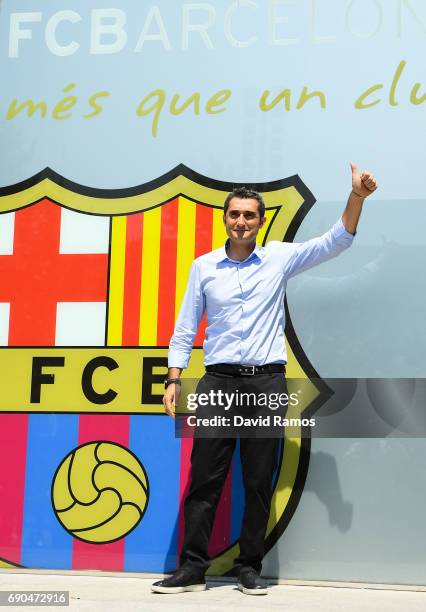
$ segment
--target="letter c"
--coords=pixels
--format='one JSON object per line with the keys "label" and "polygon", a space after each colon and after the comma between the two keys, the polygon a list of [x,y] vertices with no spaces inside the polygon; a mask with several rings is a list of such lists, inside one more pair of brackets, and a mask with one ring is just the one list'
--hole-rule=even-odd
{"label": "letter c", "polygon": [[89,361],[84,368],[82,376],[82,390],[85,396],[91,403],[98,404],[107,404],[114,400],[118,393],[111,389],[110,389],[104,393],[97,393],[93,387],[93,375],[96,369],[100,367],[105,367],[111,372],[119,367],[117,362],[109,356],[99,356]]}
{"label": "letter c", "polygon": [[256,42],[257,36],[254,35],[247,39],[243,41],[236,38],[233,34],[231,30],[231,24],[234,14],[238,8],[247,7],[257,8],[257,3],[251,0],[239,0],[234,2],[233,2],[226,12],[225,15],[225,34],[227,39],[232,46],[239,48],[245,48],[250,46]]}
{"label": "letter c", "polygon": [[45,38],[46,44],[51,53],[57,56],[63,57],[72,55],[80,48],[80,44],[74,41],[71,42],[67,45],[60,45],[56,38],[56,31],[59,24],[64,21],[75,23],[79,22],[82,18],[77,12],[70,10],[64,10],[56,13],[51,17],[47,23],[45,33]]}

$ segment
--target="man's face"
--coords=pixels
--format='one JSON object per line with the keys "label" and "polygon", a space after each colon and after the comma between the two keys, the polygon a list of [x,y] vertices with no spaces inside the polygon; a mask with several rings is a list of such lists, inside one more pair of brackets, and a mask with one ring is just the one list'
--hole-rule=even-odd
{"label": "man's face", "polygon": [[225,216],[224,214],[224,222],[227,234],[231,241],[238,243],[249,243],[254,241],[259,230],[265,224],[266,217],[260,218],[257,200],[252,198],[243,199],[243,198],[234,197],[230,202]]}

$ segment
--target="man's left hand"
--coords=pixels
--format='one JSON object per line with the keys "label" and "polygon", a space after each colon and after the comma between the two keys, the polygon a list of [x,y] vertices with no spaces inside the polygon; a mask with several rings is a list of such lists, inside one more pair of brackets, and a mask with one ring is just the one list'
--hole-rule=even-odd
{"label": "man's left hand", "polygon": [[371,172],[366,170],[360,173],[358,172],[357,167],[353,162],[350,162],[352,173],[352,191],[361,198],[365,198],[372,194],[376,190],[378,186],[377,182],[374,176]]}

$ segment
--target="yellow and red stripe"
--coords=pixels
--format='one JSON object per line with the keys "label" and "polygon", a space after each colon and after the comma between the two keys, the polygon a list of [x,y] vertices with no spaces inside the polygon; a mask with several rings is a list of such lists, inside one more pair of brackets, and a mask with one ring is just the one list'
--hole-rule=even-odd
{"label": "yellow and red stripe", "polygon": [[[125,217],[119,216],[112,218],[108,345],[143,346],[168,346],[185,291],[190,268],[194,259],[223,243],[225,236],[222,220],[222,209],[195,202],[180,196],[160,206]],[[205,319],[195,339],[195,346],[201,346],[204,339]]]}

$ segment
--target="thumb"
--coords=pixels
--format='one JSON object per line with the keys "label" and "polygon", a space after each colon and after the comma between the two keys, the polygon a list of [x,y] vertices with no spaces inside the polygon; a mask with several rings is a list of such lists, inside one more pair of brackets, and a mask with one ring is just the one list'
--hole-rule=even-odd
{"label": "thumb", "polygon": [[356,164],[351,161],[350,164],[351,169],[352,173],[353,176],[356,172],[357,174],[357,168]]}

